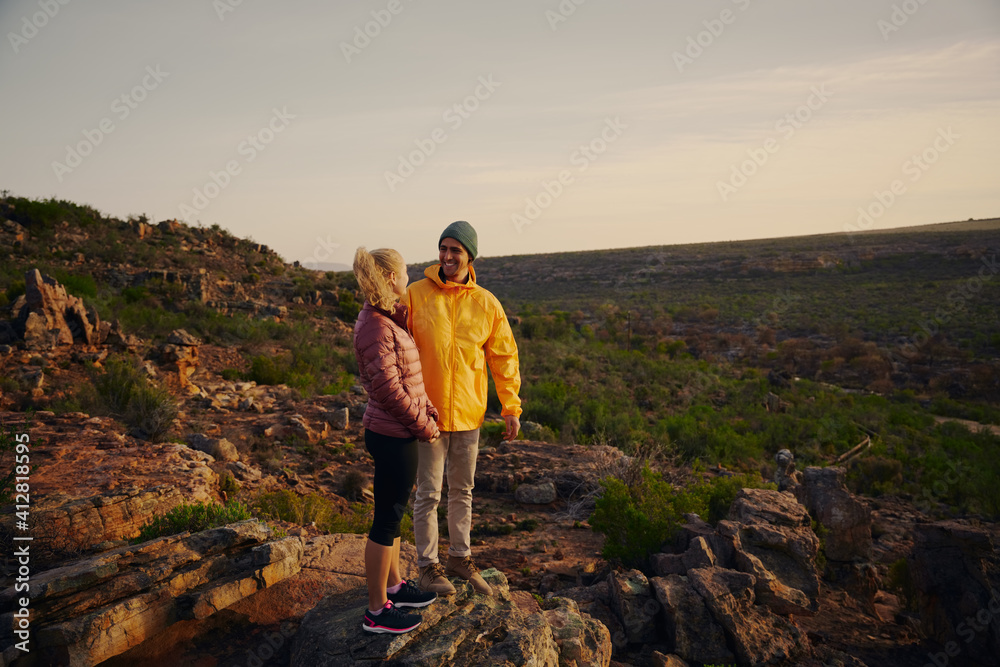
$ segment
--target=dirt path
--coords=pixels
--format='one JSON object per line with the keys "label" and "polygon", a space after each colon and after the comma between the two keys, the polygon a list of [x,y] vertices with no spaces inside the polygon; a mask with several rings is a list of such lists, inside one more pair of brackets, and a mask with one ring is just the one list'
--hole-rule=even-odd
{"label": "dirt path", "polygon": [[935,415],[934,418],[937,423],[952,422],[956,422],[964,425],[972,431],[976,431],[985,428],[995,435],[1000,436],[1000,426],[992,424],[984,424],[970,420],[961,419],[957,418],[945,417]]}

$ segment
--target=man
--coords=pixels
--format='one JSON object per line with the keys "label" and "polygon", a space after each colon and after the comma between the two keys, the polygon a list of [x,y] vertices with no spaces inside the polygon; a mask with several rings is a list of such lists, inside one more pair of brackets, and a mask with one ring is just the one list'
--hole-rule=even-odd
{"label": "man", "polygon": [[[519,395],[520,381],[516,343],[501,304],[495,296],[477,284],[472,264],[478,253],[478,238],[475,230],[467,221],[457,221],[446,227],[439,240],[439,263],[425,269],[425,277],[407,289],[409,327],[418,348],[428,397],[439,412],[440,437],[430,443],[419,442],[417,489],[413,519],[420,575],[417,585],[423,590],[449,596],[456,591],[446,576],[457,576],[470,582],[477,591],[492,596],[492,589],[479,573],[471,557],[472,496],[480,427],[485,416],[488,384],[487,366],[493,377],[506,426],[504,438],[511,441],[519,432],[521,411]],[[448,474],[448,558],[446,566],[439,564],[437,508],[440,501],[445,466]]]}

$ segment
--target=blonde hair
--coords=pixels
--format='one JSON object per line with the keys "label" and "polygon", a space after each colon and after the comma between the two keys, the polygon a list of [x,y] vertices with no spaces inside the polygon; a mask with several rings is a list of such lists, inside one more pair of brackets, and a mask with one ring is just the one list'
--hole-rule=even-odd
{"label": "blonde hair", "polygon": [[393,249],[383,248],[377,249],[370,252],[363,247],[359,247],[356,252],[353,264],[353,271],[360,288],[368,302],[374,306],[386,310],[391,310],[398,299],[389,280],[389,274],[395,272],[406,271],[405,263],[400,253]]}

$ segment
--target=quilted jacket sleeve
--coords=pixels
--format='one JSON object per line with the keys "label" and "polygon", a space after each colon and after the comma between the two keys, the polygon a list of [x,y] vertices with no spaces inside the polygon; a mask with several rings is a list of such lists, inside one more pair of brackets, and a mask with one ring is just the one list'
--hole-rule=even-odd
{"label": "quilted jacket sleeve", "polygon": [[361,349],[361,362],[370,381],[372,398],[388,413],[416,438],[427,441],[433,432],[435,424],[428,416],[426,409],[422,409],[420,404],[411,398],[404,389],[398,354],[399,349],[394,331],[390,327],[384,326],[368,345]]}

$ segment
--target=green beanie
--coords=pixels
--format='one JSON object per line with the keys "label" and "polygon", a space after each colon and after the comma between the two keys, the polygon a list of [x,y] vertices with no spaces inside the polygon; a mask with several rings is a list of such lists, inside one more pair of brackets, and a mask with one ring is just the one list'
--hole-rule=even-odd
{"label": "green beanie", "polygon": [[466,249],[470,257],[470,261],[474,260],[478,253],[478,236],[476,231],[467,221],[457,221],[450,224],[444,231],[439,239],[439,245],[444,238],[452,238],[460,242]]}

